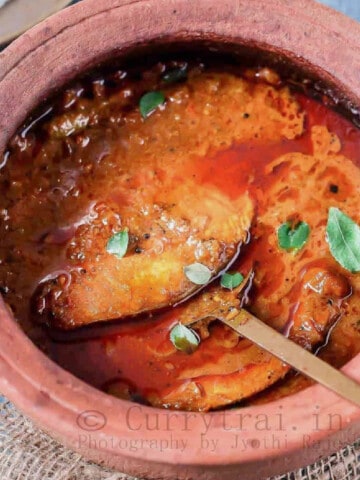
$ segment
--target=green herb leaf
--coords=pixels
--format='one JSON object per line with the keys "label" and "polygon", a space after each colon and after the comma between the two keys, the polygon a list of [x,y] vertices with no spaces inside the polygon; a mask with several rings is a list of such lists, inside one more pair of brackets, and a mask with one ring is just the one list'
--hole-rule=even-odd
{"label": "green herb leaf", "polygon": [[308,239],[310,233],[310,229],[309,225],[305,222],[300,222],[293,227],[290,222],[285,222],[278,230],[278,238],[279,246],[283,249],[290,251],[291,250],[299,250],[304,246]]}
{"label": "green herb leaf", "polygon": [[184,66],[177,68],[171,70],[163,75],[162,79],[167,83],[176,83],[186,79],[187,77],[187,65],[184,65]]}
{"label": "green herb leaf", "polygon": [[243,282],[244,278],[242,274],[238,272],[234,273],[224,273],[221,278],[221,286],[224,288],[231,290],[237,287]]}
{"label": "green herb leaf", "polygon": [[327,235],[327,240],[329,244],[331,253],[337,262],[343,267],[353,273],[360,272],[360,227],[352,219],[335,207],[330,207],[326,231]]}
{"label": "green herb leaf", "polygon": [[124,230],[113,235],[108,241],[106,247],[107,252],[114,255],[118,258],[122,258],[126,254],[129,242],[129,238],[128,231]]}
{"label": "green herb leaf", "polygon": [[190,354],[194,352],[198,347],[200,343],[200,339],[198,335],[191,329],[185,326],[180,323],[173,327],[170,333],[170,339],[174,346],[179,350],[185,353]]}
{"label": "green herb leaf", "polygon": [[165,97],[163,93],[158,91],[153,91],[147,93],[142,96],[139,103],[140,113],[144,119],[151,115],[155,111],[158,106],[162,105],[165,101]]}
{"label": "green herb leaf", "polygon": [[204,285],[204,284],[208,283],[211,278],[212,274],[209,268],[204,265],[200,263],[195,263],[188,266],[184,267],[184,272],[187,278],[193,283],[199,285]]}

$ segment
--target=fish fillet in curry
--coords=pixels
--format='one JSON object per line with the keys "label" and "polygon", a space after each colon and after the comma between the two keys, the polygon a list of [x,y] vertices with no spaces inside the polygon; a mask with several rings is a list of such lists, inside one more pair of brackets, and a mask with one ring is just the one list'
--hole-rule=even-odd
{"label": "fish fillet in curry", "polygon": [[[153,310],[170,305],[191,294],[198,286],[186,277],[184,268],[197,262],[209,269],[213,277],[235,257],[240,244],[246,241],[253,214],[252,202],[246,193],[236,201],[232,202],[215,189],[200,188],[193,183],[185,181],[178,186],[152,183],[139,186],[140,200],[135,191],[130,203],[110,212],[118,218],[118,229],[128,229],[130,237],[130,248],[125,256],[119,259],[106,251],[106,244],[113,232],[103,224],[109,209],[104,206],[95,222],[100,227],[88,226],[75,233],[71,248],[81,250],[85,258],[79,271],[72,272],[68,286],[66,277],[62,275],[41,285],[37,300],[37,310],[53,325],[65,328],[71,328],[95,322],[135,315],[147,310]],[[145,189],[145,200],[141,194],[141,189]]]}

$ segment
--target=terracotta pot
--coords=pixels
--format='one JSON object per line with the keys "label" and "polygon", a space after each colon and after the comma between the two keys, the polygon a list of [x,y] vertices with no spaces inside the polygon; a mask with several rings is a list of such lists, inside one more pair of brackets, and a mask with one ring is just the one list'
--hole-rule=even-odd
{"label": "terracotta pot", "polygon": [[[203,414],[165,411],[138,405],[111,397],[91,387],[60,368],[39,351],[24,334],[1,301],[0,310],[0,390],[39,425],[57,439],[89,458],[133,475],[150,478],[235,478],[257,479],[305,465],[355,440],[360,434],[360,410],[320,386],[314,386],[288,398],[262,406]],[[197,41],[215,48],[230,50],[259,49],[271,53],[272,60],[278,58],[304,70],[331,86],[348,106],[360,106],[360,25],[310,0],[196,0],[87,0],[52,17],[22,36],[0,55],[0,150],[4,149],[6,142],[32,109],[56,88],[85,69],[101,61],[127,53],[135,47],[183,42],[194,47]],[[347,374],[360,381],[360,355],[343,368]]]}

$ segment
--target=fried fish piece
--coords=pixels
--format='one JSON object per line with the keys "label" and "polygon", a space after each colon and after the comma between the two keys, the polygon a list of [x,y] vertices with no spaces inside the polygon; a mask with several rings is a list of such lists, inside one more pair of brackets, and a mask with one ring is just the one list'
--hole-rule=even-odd
{"label": "fried fish piece", "polygon": [[[197,351],[189,356],[191,361],[176,367],[177,379],[168,387],[156,392],[147,392],[146,399],[154,406],[193,411],[206,411],[242,400],[262,391],[284,377],[291,368],[250,341],[241,338],[227,326],[217,323],[210,325],[214,320],[213,316],[207,319],[206,315],[214,311],[222,310],[224,316],[233,314],[233,309],[239,307],[236,290],[232,292],[225,292],[217,288],[213,289],[200,295],[185,308],[179,317],[179,321],[184,324],[191,323],[203,339]],[[342,314],[342,301],[351,293],[351,288],[346,278],[334,270],[310,266],[304,274],[300,284],[292,295],[297,307],[290,315],[288,337],[310,351],[324,342],[330,329]],[[176,363],[171,360],[174,353],[169,351],[168,355],[162,358],[163,362]],[[192,323],[196,318],[203,319],[197,325]],[[206,324],[210,329],[210,334],[204,334],[204,327],[206,333]]]}
{"label": "fried fish piece", "polygon": [[[68,255],[71,259],[71,264],[65,274],[54,274],[39,286],[34,297],[35,314],[41,321],[58,328],[69,329],[92,323],[130,316],[172,305],[194,292],[199,286],[188,279],[183,268],[198,262],[210,269],[212,279],[237,255],[239,245],[246,240],[253,215],[253,204],[246,192],[234,201],[214,187],[197,185],[191,181],[180,180],[162,188],[151,184],[128,193],[127,201],[116,207],[107,205],[98,208],[96,218],[78,228],[68,248]],[[107,251],[106,246],[114,232],[125,229],[129,232],[129,245],[124,258],[118,258]]]}

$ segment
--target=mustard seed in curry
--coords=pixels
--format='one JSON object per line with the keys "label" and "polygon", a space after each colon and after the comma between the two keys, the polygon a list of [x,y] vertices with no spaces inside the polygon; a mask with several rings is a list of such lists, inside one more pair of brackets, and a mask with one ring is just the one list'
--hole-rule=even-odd
{"label": "mustard seed in curry", "polygon": [[[360,351],[360,235],[358,205],[360,197],[360,131],[348,120],[308,96],[291,88],[270,68],[253,69],[218,66],[191,60],[158,62],[152,68],[103,71],[72,83],[13,136],[1,164],[0,283],[2,294],[27,334],[55,361],[89,383],[121,398],[135,399],[166,408],[205,411],[242,401],[265,402],[305,387],[309,380],[292,376],[289,367],[216,321],[206,321],[206,313],[221,304],[230,309],[244,303],[255,315],[308,350],[313,350],[338,368]],[[205,320],[193,326],[187,323],[197,317]]]}

